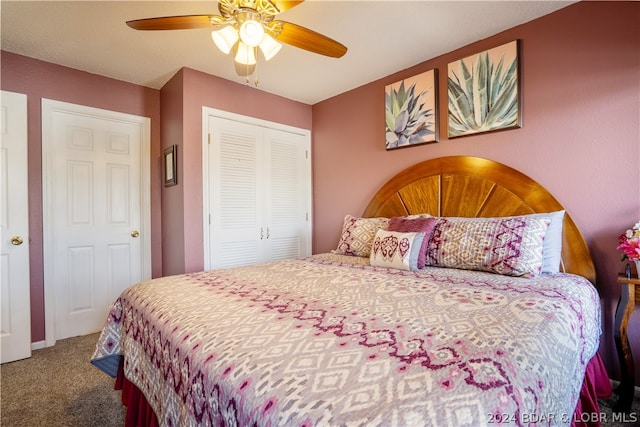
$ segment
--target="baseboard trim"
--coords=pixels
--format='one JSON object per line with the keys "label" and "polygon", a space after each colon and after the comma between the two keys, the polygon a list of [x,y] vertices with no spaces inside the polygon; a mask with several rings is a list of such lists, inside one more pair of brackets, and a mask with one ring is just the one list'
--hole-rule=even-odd
{"label": "baseboard trim", "polygon": [[40,341],[31,343],[31,349],[32,351],[42,349],[46,347],[46,343],[43,339],[43,341]]}
{"label": "baseboard trim", "polygon": [[[634,386],[634,398],[640,398],[640,386]],[[620,383],[619,381],[610,379],[610,383],[611,383],[613,389],[615,389]]]}

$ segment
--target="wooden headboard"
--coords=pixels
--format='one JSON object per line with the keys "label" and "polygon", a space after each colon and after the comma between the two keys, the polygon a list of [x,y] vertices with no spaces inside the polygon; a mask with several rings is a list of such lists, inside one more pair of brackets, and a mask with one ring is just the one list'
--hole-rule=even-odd
{"label": "wooden headboard", "polygon": [[[506,165],[483,158],[464,156],[451,156],[424,161],[407,168],[389,180],[374,196],[364,212],[363,217],[383,216],[387,217],[426,213],[436,216],[482,217],[493,217],[551,212],[565,209],[545,188],[524,174]],[[585,277],[595,285],[596,278],[594,265],[587,244],[568,212],[564,216],[562,259],[561,271],[575,274]]]}

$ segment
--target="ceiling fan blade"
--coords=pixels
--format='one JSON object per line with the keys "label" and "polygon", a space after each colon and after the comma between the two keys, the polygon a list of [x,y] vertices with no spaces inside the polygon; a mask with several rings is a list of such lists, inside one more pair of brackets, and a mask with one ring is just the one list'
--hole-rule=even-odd
{"label": "ceiling fan blade", "polygon": [[273,21],[271,25],[283,25],[280,34],[274,37],[280,42],[285,43],[314,53],[337,58],[341,57],[347,52],[347,48],[340,43],[328,37],[306,28],[289,22],[281,21]]}
{"label": "ceiling fan blade", "polygon": [[211,28],[216,24],[224,22],[224,17],[217,15],[187,15],[183,16],[177,16],[150,18],[127,21],[126,24],[130,27],[137,30],[173,30],[188,29]]}
{"label": "ceiling fan blade", "polygon": [[271,0],[271,2],[275,5],[279,12],[283,12],[292,8],[304,2],[304,0],[294,1],[296,0]]}

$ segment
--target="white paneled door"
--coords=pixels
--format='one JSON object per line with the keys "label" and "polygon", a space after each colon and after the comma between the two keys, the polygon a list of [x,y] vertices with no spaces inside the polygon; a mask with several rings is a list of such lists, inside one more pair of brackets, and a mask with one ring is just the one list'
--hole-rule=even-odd
{"label": "white paneled door", "polygon": [[145,217],[148,213],[148,171],[145,165],[149,165],[149,121],[145,118],[47,100],[43,100],[43,187],[45,228],[44,233],[46,307],[54,311],[53,315],[47,315],[47,345],[52,345],[55,340],[96,332],[104,325],[109,308],[123,290],[135,283],[150,276],[148,248],[149,227]]}
{"label": "white paneled door", "polygon": [[28,169],[27,146],[27,97],[23,94],[2,91],[0,95],[1,101],[1,112],[0,135],[1,142],[0,159],[0,219],[1,259],[0,270],[1,284],[0,309],[1,325],[0,334],[1,338],[0,349],[2,363],[31,357],[31,342],[29,256],[28,211]]}

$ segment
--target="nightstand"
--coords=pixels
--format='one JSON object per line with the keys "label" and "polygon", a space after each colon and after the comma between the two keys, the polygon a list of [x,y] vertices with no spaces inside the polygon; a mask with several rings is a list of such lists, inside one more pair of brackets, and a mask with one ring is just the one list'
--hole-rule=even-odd
{"label": "nightstand", "polygon": [[617,280],[621,287],[621,295],[616,309],[615,320],[615,330],[614,334],[616,347],[621,369],[621,381],[615,392],[619,395],[619,399],[614,409],[615,411],[629,412],[634,395],[635,373],[634,362],[627,334],[629,321],[636,305],[640,304],[640,279],[634,278],[629,279],[624,276],[620,275]]}

